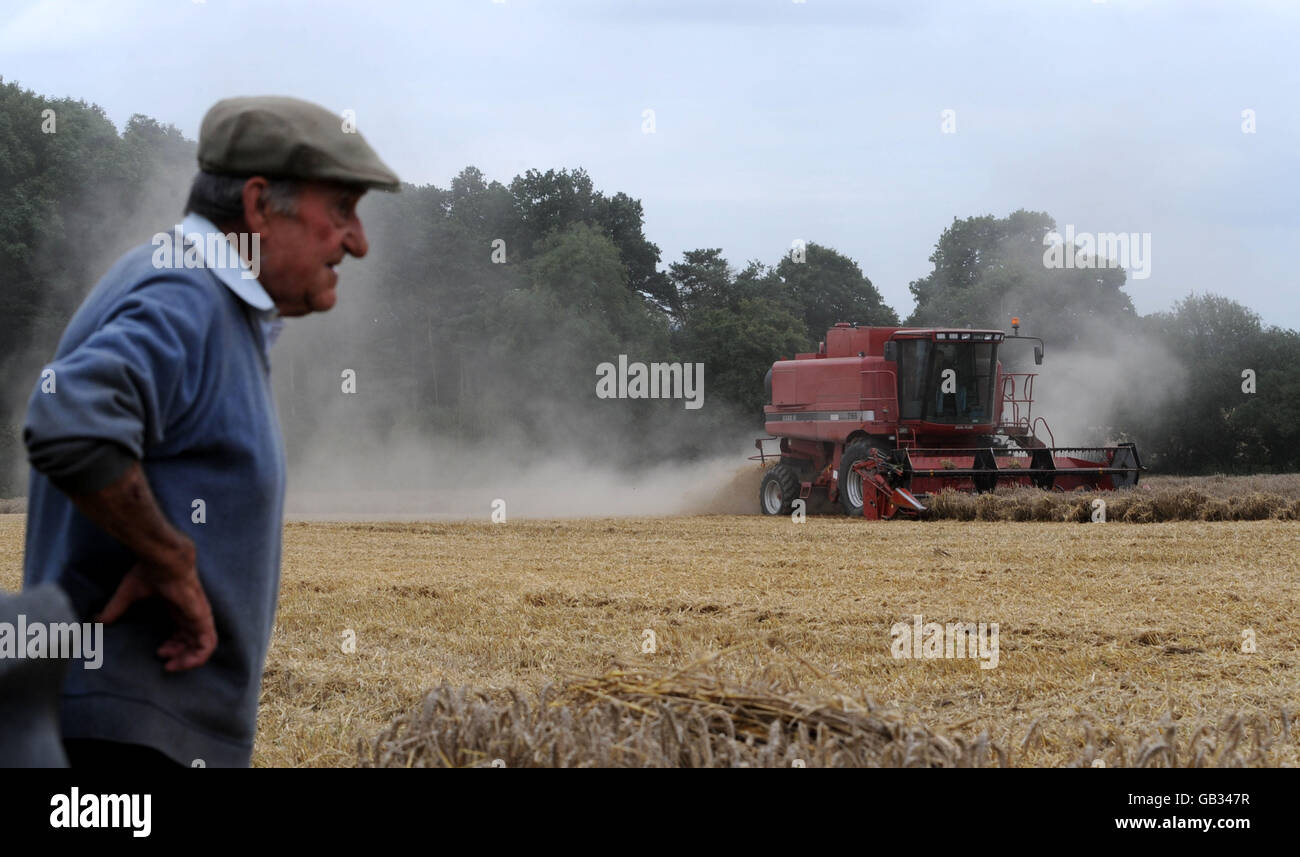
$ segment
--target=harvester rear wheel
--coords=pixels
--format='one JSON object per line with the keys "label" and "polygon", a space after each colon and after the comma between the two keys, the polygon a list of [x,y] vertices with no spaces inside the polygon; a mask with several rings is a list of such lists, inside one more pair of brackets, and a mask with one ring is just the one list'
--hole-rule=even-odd
{"label": "harvester rear wheel", "polygon": [[792,467],[782,464],[772,466],[764,475],[760,487],[760,509],[764,515],[787,515],[791,513],[793,501],[799,497],[800,483],[797,473]]}
{"label": "harvester rear wheel", "polygon": [[842,455],[839,467],[838,488],[839,501],[846,514],[860,517],[863,513],[863,493],[862,478],[851,469],[856,462],[871,458],[872,449],[879,449],[888,455],[889,451],[883,444],[866,440],[857,440],[846,447]]}

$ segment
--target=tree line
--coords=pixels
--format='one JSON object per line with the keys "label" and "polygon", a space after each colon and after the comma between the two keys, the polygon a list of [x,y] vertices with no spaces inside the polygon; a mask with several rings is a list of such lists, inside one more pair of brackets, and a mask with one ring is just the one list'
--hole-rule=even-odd
{"label": "tree line", "polygon": [[[372,255],[342,267],[339,305],[273,351],[279,407],[287,436],[300,438],[324,431],[373,438],[416,436],[492,444],[518,455],[563,445],[594,458],[632,467],[669,457],[687,461],[761,434],[764,375],[774,360],[814,349],[831,324],[897,325],[900,319],[855,260],[815,241],[775,259],[732,266],[721,248],[694,248],[668,264],[646,234],[642,203],[621,192],[603,193],[583,169],[530,170],[503,184],[468,166],[446,186],[406,186],[400,194],[367,194],[362,210]],[[1008,216],[955,219],[935,243],[931,272],[909,286],[917,305],[903,324],[1006,327],[1015,313],[1056,351],[1075,353],[1097,347],[1093,332],[1101,329],[1164,347],[1194,380],[1180,396],[1152,409],[1137,390],[1106,413],[1108,434],[1138,441],[1146,461],[1161,470],[1192,473],[1300,470],[1300,342],[1295,331],[1270,326],[1242,304],[1217,295],[1190,296],[1167,312],[1140,317],[1125,292],[1122,268],[1052,269],[1042,265],[1043,236],[1056,226],[1046,213],[1018,211]],[[0,440],[0,495],[22,492],[25,482],[19,426],[27,396],[73,310],[117,254],[177,222],[194,168],[195,144],[171,126],[137,114],[120,134],[99,107],[81,101],[46,98],[0,79],[0,367],[6,380]],[[634,359],[705,364],[705,407],[685,418],[679,401],[596,402],[594,367],[621,354]],[[358,404],[339,404],[339,370],[355,371]],[[1241,371],[1254,370],[1256,392],[1243,393]]]}

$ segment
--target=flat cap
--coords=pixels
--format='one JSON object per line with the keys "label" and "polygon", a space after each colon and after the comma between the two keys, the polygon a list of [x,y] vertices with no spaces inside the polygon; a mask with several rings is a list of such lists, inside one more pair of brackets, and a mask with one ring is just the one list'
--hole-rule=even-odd
{"label": "flat cap", "polygon": [[201,125],[198,148],[199,169],[209,173],[240,176],[263,175],[269,177],[336,181],[396,192],[400,187],[400,179],[378,156],[349,120],[313,103],[287,96],[234,97],[217,102],[206,114]]}

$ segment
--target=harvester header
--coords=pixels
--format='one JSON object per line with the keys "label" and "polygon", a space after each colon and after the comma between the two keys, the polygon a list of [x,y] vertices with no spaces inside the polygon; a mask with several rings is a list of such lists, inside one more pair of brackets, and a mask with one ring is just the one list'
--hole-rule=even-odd
{"label": "harvester header", "polygon": [[[1032,415],[1034,372],[1004,372],[998,349],[1014,341],[1033,341],[1035,365],[1043,363],[1043,340],[1019,335],[1019,318],[1013,318],[1013,335],[994,329],[858,327],[841,322],[829,330],[818,351],[775,363],[767,376],[766,428],[770,437],[758,439],[759,460],[780,459],[764,476],[759,501],[764,514],[787,514],[794,500],[822,491],[848,513],[875,518],[922,514],[924,498],[945,489],[985,493],[1001,485],[1032,485],[1048,490],[1113,489],[1135,486],[1142,468],[1133,443],[1106,447],[1058,447],[1044,417]],[[779,453],[769,453],[764,442],[779,440]]]}

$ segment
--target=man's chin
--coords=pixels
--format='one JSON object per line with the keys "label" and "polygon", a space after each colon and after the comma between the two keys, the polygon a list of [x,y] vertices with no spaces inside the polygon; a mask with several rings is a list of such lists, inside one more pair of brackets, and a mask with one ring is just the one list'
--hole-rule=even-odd
{"label": "man's chin", "polygon": [[335,305],[337,299],[335,291],[331,290],[323,295],[309,297],[310,309],[311,312],[324,312],[332,309]]}
{"label": "man's chin", "polygon": [[335,306],[337,298],[335,288],[331,287],[320,291],[314,292],[299,293],[292,303],[276,300],[276,307],[279,314],[284,317],[298,317],[317,312],[326,312]]}
{"label": "man's chin", "polygon": [[302,316],[317,312],[326,312],[334,307],[337,299],[335,291],[333,289],[322,293],[313,293],[305,295],[301,304],[289,312],[281,311],[280,315],[291,316]]}

